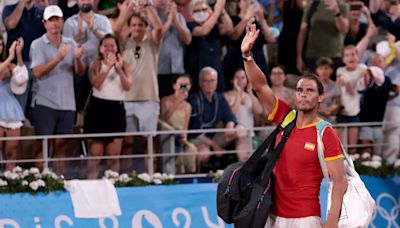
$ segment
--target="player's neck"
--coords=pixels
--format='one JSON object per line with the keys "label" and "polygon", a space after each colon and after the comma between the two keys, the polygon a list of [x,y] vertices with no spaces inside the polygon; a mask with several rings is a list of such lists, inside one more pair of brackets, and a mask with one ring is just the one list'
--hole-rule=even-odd
{"label": "player's neck", "polygon": [[296,125],[299,128],[303,128],[306,126],[310,125],[319,121],[320,119],[317,114],[316,112],[305,113],[303,112],[298,112],[297,116]]}

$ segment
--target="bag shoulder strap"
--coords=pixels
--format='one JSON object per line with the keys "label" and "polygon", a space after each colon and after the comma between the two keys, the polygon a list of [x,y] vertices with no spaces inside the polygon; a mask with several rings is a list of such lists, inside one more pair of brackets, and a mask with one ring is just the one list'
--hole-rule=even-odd
{"label": "bag shoulder strap", "polygon": [[285,117],[281,122],[274,130],[262,143],[244,164],[242,165],[241,170],[243,172],[251,173],[251,170],[255,168],[257,164],[257,163],[261,157],[270,145],[275,142],[277,134],[292,122],[295,120],[296,116],[296,110],[292,110],[287,113]]}
{"label": "bag shoulder strap", "polygon": [[261,183],[259,183],[263,186],[267,185],[271,175],[272,175],[273,169],[276,163],[279,158],[285,144],[290,135],[291,131],[293,130],[296,125],[296,121],[293,121],[296,119],[293,119],[286,128],[278,145],[274,148],[270,158],[267,163],[262,173],[261,179]]}
{"label": "bag shoulder strap", "polygon": [[[329,180],[329,176],[325,161],[324,152],[325,150],[322,138],[325,130],[328,127],[332,127],[331,123],[330,123],[326,121],[321,121],[316,125],[317,133],[317,148],[319,161],[322,171],[325,180],[328,188],[329,188],[330,185]],[[340,143],[341,147],[343,155],[344,155],[345,165],[349,166],[350,168],[354,170],[354,166],[353,162],[347,153],[343,146],[341,142]],[[346,171],[346,175],[350,175],[347,173]]]}

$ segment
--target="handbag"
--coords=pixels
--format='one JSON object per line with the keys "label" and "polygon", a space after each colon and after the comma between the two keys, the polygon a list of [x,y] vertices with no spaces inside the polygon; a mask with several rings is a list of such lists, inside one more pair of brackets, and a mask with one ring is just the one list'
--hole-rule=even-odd
{"label": "handbag", "polygon": [[[344,149],[343,145],[341,145],[345,162],[345,168],[348,185],[346,192],[343,197],[343,202],[338,224],[339,228],[355,228],[368,227],[368,226],[372,220],[373,215],[376,210],[376,203],[365,186],[359,175],[355,170],[353,162]],[[327,126],[331,126],[330,122],[323,121],[317,124],[317,144],[318,156],[321,167],[328,189],[327,215],[329,210],[331,202],[332,186],[330,182],[324,158],[324,146],[322,140],[323,133]]]}
{"label": "handbag", "polygon": [[84,105],[83,109],[77,112],[76,120],[75,122],[75,126],[80,127],[78,128],[82,128],[84,127],[84,123],[85,115],[86,115],[88,106],[90,102],[90,98],[92,94],[92,90],[90,90]]}
{"label": "handbag", "polygon": [[[284,119],[252,155],[247,161],[234,163],[228,166],[224,171],[221,179],[218,184],[217,195],[217,211],[219,216],[227,223],[234,223],[236,228],[264,228],[268,217],[269,208],[272,204],[272,183],[271,181],[273,169],[288,138],[295,125],[296,112],[293,110],[288,113]],[[279,143],[275,148],[276,136],[284,129],[285,129]]]}

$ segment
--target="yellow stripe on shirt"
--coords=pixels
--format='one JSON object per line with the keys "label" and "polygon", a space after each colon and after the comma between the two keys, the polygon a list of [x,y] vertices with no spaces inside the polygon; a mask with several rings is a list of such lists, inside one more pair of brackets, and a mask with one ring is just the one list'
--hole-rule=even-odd
{"label": "yellow stripe on shirt", "polygon": [[343,154],[340,154],[335,156],[329,157],[325,157],[326,162],[327,161],[330,161],[342,158],[344,158]]}
{"label": "yellow stripe on shirt", "polygon": [[278,108],[279,101],[277,97],[275,97],[275,105],[272,111],[272,112],[269,113],[268,117],[267,117],[269,121],[272,121],[274,118],[277,112]]}

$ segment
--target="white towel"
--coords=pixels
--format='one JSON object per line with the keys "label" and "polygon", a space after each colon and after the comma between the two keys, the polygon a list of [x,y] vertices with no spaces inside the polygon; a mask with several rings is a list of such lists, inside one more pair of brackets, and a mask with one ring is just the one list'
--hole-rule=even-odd
{"label": "white towel", "polygon": [[122,214],[121,211],[118,198],[115,187],[113,185],[109,180],[104,179],[100,180],[72,180],[67,182],[67,189],[70,193],[71,198],[74,210],[75,218],[101,218],[113,216],[118,216]]}

